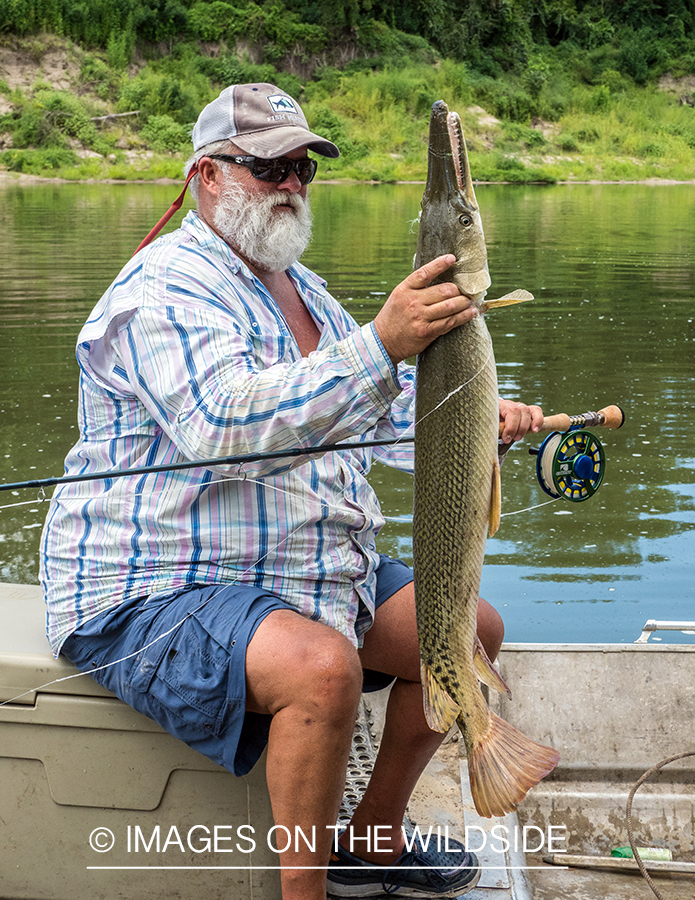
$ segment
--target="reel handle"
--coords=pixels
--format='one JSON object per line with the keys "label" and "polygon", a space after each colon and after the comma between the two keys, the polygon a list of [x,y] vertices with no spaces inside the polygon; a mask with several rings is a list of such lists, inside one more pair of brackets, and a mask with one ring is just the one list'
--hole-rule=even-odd
{"label": "reel handle", "polygon": [[[595,412],[587,412],[583,414],[571,416],[563,413],[545,417],[539,431],[552,431],[565,432],[574,427],[596,427],[600,426],[618,430],[624,423],[625,415],[622,409],[616,405],[612,405]],[[503,423],[500,423],[499,434],[503,433]]]}

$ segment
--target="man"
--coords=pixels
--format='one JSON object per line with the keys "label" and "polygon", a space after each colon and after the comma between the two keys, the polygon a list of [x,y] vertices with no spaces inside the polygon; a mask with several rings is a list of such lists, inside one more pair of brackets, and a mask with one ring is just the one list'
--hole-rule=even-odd
{"label": "man", "polygon": [[[452,853],[405,851],[400,825],[411,790],[443,737],[427,728],[423,711],[411,570],[376,553],[373,541],[384,519],[365,477],[374,456],[404,469],[412,466],[412,447],[399,444],[389,449],[359,449],[245,464],[242,468],[218,466],[61,486],[53,498],[42,542],[42,577],[48,608],[48,634],[53,647],[175,735],[239,776],[251,768],[267,743],[267,777],[275,823],[319,834],[319,848],[281,854],[283,900],[325,900],[329,855],[328,891],[335,896],[375,896],[386,887],[397,896],[457,896],[478,881],[477,860],[459,844]],[[408,276],[392,293],[373,322],[360,328],[325,290],[325,283],[297,262],[311,237],[307,189],[317,167],[306,151],[336,157],[335,145],[310,132],[298,104],[271,84],[230,86],[201,113],[193,133],[194,155],[188,167],[199,208],[175,231],[134,256],[98,304],[80,336],[80,439],[65,461],[69,474],[314,446],[348,440],[398,438],[413,424],[415,371],[402,363],[437,337],[472,318],[477,312],[453,284],[429,284],[454,261],[446,255]],[[393,682],[382,743],[372,780],[337,853],[331,855],[332,825],[336,822],[362,680],[371,688]],[[505,439],[519,439],[543,418],[539,408],[500,401]],[[492,659],[502,641],[501,619],[481,600],[478,633]],[[378,824],[382,840],[377,852],[354,840],[372,834]]]}

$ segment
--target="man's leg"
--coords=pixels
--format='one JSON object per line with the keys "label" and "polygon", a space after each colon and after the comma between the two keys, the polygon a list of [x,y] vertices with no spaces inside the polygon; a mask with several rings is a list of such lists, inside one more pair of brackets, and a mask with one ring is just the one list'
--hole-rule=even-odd
{"label": "man's leg", "polygon": [[[354,848],[358,856],[379,864],[390,864],[402,851],[400,827],[406,806],[417,780],[444,737],[428,728],[423,713],[413,587],[407,584],[380,607],[374,625],[367,634],[361,659],[347,639],[333,630],[285,610],[270,613],[257,629],[248,646],[246,660],[248,710],[274,715],[268,742],[267,777],[275,824],[287,826],[293,837],[298,826],[309,836],[316,834],[316,851],[294,846],[281,856],[283,900],[325,900],[325,870],[307,868],[325,866],[335,834],[331,827],[337,820],[362,682],[362,666],[398,676],[389,700],[385,730],[372,779],[352,822],[354,836],[373,834],[373,825],[388,824],[395,839],[388,853],[364,853],[364,841]],[[493,659],[502,640],[501,619],[482,601],[481,639]]]}
{"label": "man's leg", "polygon": [[362,685],[362,671],[357,652],[345,637],[325,625],[308,620],[291,611],[278,610],[269,614],[258,627],[247,648],[246,661],[247,710],[273,715],[268,744],[266,771],[275,824],[287,826],[294,840],[296,827],[300,827],[310,840],[315,832],[316,850],[313,854],[304,844],[294,853],[294,846],[280,856],[283,900],[326,900],[325,871],[335,833],[330,827],[336,824],[344,788],[347,764]]}
{"label": "man's leg", "polygon": [[[352,836],[371,836],[375,825],[387,826],[382,833],[393,836],[393,842],[383,841],[382,846],[389,847],[385,852],[375,853],[365,840],[354,844],[352,852],[361,859],[378,864],[390,865],[401,853],[403,848],[401,827],[406,805],[421,774],[446,735],[430,730],[424,715],[413,583],[409,583],[377,609],[374,625],[367,634],[360,655],[363,667],[398,676],[390,694],[381,746],[369,785],[352,819]],[[502,641],[504,631],[501,618],[489,604],[482,600],[479,604],[478,630],[480,638],[490,658],[495,659]],[[340,844],[350,851],[349,830],[341,838]]]}

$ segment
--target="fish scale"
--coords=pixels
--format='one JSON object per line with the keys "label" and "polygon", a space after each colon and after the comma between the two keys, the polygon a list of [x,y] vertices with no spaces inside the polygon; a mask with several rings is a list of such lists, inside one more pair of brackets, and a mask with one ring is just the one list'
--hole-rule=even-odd
{"label": "fish scale", "polygon": [[507,690],[484,655],[476,634],[478,596],[488,528],[493,532],[499,521],[499,466],[497,458],[499,400],[492,342],[482,314],[489,308],[527,300],[532,296],[520,290],[497,301],[484,301],[490,283],[485,242],[459,118],[440,101],[432,106],[428,176],[422,203],[416,267],[448,252],[456,255],[456,263],[438,279],[455,282],[461,291],[469,296],[481,314],[431,343],[417,358],[413,540],[416,606],[425,711],[430,727],[444,733],[457,721],[467,749],[472,796],[480,815],[497,816],[513,810],[531,787],[555,767],[559,758],[557,752],[532,741],[490,711],[478,683],[480,679],[498,690]]}
{"label": "fish scale", "polygon": [[[429,600],[418,605],[418,622],[423,659],[432,669],[444,689],[452,696],[461,688],[457,666],[443,664],[445,657],[469,657],[469,678],[474,679],[472,654],[465,651],[475,640],[474,620],[459,613],[468,604],[477,603],[490,504],[490,491],[496,459],[498,420],[497,384],[492,345],[484,318],[478,317],[469,324],[437,339],[431,352],[420,353],[417,373],[414,550],[417,596]],[[438,406],[460,383],[466,385]],[[431,565],[430,560],[447,559],[447,565]],[[467,465],[456,465],[457,460],[465,460]],[[487,471],[487,479],[476,475]],[[423,448],[436,448],[432,454]]]}

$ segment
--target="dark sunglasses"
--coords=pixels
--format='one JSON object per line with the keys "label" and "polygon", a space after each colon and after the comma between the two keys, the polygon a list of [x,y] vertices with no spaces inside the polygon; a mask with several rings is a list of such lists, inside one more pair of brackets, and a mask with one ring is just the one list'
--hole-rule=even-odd
{"label": "dark sunglasses", "polygon": [[286,180],[293,170],[296,174],[302,186],[309,184],[315,176],[318,164],[316,160],[309,158],[294,160],[284,157],[272,159],[267,159],[251,156],[239,156],[223,154],[209,154],[209,158],[234,163],[245,167],[249,169],[254,178],[274,183],[280,183]]}

